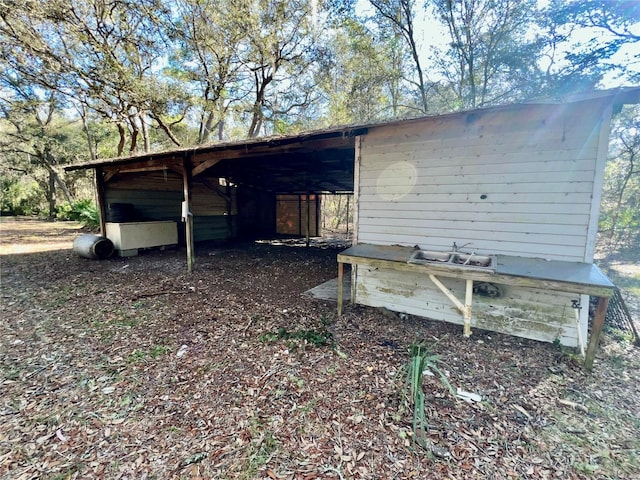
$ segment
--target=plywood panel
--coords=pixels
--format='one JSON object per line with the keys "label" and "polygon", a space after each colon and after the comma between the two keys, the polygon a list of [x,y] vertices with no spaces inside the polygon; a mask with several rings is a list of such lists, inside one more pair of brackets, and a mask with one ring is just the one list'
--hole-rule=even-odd
{"label": "plywood panel", "polygon": [[317,203],[319,200],[316,195],[276,195],[277,203],[276,202],[277,217],[277,234],[308,236],[318,236],[318,213]]}
{"label": "plywood panel", "polygon": [[[543,341],[553,341],[557,339],[567,346],[577,346],[575,314],[571,306],[572,295],[517,287],[500,286],[505,294],[500,298],[490,298],[474,295],[472,327],[485,329]],[[444,295],[430,281],[426,276],[388,270],[359,267],[356,299],[358,303],[379,307],[384,307],[397,311],[462,325],[463,316]],[[460,299],[464,299],[464,281],[441,277],[440,280]]]}

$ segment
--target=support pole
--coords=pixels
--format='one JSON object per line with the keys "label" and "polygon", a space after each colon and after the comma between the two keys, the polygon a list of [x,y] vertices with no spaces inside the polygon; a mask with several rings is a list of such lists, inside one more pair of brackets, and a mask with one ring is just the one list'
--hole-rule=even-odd
{"label": "support pole", "polygon": [[192,166],[190,160],[190,156],[187,154],[184,159],[183,168],[183,186],[184,200],[186,207],[187,214],[185,220],[185,237],[187,253],[187,272],[192,273],[195,262],[193,227],[193,216],[191,213],[191,186]]}
{"label": "support pole", "polygon": [[586,353],[584,366],[588,370],[592,370],[595,356],[599,343],[600,336],[604,325],[608,304],[610,299],[607,297],[599,297],[593,321],[592,329]]}
{"label": "support pole", "polygon": [[343,287],[344,265],[342,262],[338,262],[338,290],[337,294],[338,298],[337,297],[338,309],[338,316],[341,316],[342,312],[343,304]]}
{"label": "support pole", "polygon": [[307,193],[306,200],[306,205],[307,209],[306,216],[307,216],[306,223],[306,247],[310,247],[310,194]]}
{"label": "support pole", "polygon": [[346,235],[348,239],[349,233],[349,223],[350,203],[350,195],[347,195],[347,199],[346,216]]}
{"label": "support pole", "polygon": [[95,177],[97,197],[97,207],[99,215],[100,228],[101,236],[106,236],[106,215],[105,192],[105,186],[104,173],[102,167],[97,167],[95,170]]}

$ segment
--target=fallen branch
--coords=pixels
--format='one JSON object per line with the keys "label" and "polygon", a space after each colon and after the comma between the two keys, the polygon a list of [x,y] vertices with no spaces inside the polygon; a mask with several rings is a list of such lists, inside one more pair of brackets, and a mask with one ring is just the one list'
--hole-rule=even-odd
{"label": "fallen branch", "polygon": [[242,335],[245,336],[246,336],[248,330],[252,325],[254,321],[255,317],[251,317],[249,321],[243,330]]}
{"label": "fallen branch", "polygon": [[585,406],[569,400],[559,399],[558,398],[558,403],[562,405],[572,407],[570,408],[578,409],[584,412],[584,413],[588,413],[588,408]]}

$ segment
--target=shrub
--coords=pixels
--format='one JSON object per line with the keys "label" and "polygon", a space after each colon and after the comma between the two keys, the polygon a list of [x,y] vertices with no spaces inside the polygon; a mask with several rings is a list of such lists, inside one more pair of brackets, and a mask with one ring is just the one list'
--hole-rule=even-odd
{"label": "shrub", "polygon": [[98,209],[92,201],[88,199],[83,199],[75,201],[72,206],[67,203],[59,207],[57,213],[56,217],[61,220],[67,220],[78,221],[88,228],[95,229],[99,227],[100,221]]}

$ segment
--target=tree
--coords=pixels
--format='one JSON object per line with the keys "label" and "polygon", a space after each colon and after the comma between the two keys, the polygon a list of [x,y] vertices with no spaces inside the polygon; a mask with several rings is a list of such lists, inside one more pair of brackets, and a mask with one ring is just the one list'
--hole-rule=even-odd
{"label": "tree", "polygon": [[248,138],[258,136],[266,121],[274,121],[299,114],[310,105],[314,89],[312,71],[314,67],[316,34],[314,28],[310,2],[303,0],[286,1],[282,0],[268,0],[257,4],[251,3],[244,4],[243,19],[243,27],[247,33],[247,48],[243,56],[243,69],[245,86],[249,86],[251,102],[247,110],[249,115]]}
{"label": "tree", "polygon": [[63,0],[36,1],[13,0],[0,11],[0,51],[7,70],[19,72],[30,84],[66,97],[67,102],[83,104],[117,126],[120,138],[118,155],[122,154],[128,138],[130,152],[136,151],[141,137],[144,151],[151,149],[149,126],[162,130],[175,145],[181,144],[170,127],[182,119],[180,90],[157,74],[159,64],[165,56],[164,35],[160,28],[162,17],[169,14],[161,0]]}
{"label": "tree", "polygon": [[213,131],[217,131],[218,140],[223,140],[224,126],[228,111],[242,100],[244,95],[237,89],[242,65],[240,54],[246,33],[242,28],[242,11],[238,9],[235,1],[191,0],[176,0],[177,18],[172,29],[172,34],[177,40],[177,46],[171,56],[171,73],[178,80],[187,84],[187,88],[193,95],[192,103],[198,123],[197,144],[208,142]]}
{"label": "tree", "polygon": [[11,90],[11,82],[5,79],[2,86],[5,94],[0,103],[0,118],[2,125],[0,132],[0,153],[3,159],[2,168],[11,177],[18,180],[12,173],[28,176],[37,182],[44,193],[48,204],[48,214],[51,219],[55,216],[57,203],[56,191],[61,191],[67,202],[73,203],[72,194],[57,166],[70,162],[70,153],[68,149],[72,143],[69,137],[69,125],[59,119],[60,110],[57,97],[52,93],[43,98],[30,88],[23,88],[16,84]]}
{"label": "tree", "polygon": [[540,46],[535,40],[529,40],[526,35],[534,17],[537,3],[533,0],[433,0],[428,3],[449,34],[450,42],[447,50],[438,52],[433,60],[443,79],[437,92],[450,110],[469,109],[526,98],[536,91],[537,86],[538,68],[535,62]]}
{"label": "tree", "polygon": [[610,156],[606,168],[600,219],[600,234],[606,238],[607,248],[614,250],[621,247],[634,248],[640,247],[640,107],[635,105],[626,107],[614,120],[612,127]]}
{"label": "tree", "polygon": [[636,55],[640,42],[640,3],[634,0],[553,0],[542,13],[542,27],[547,30],[545,50],[542,59],[545,70],[543,89],[550,93],[565,93],[593,89],[606,77],[611,81],[637,83],[640,78],[640,58]]}
{"label": "tree", "polygon": [[405,76],[405,80],[415,87],[419,98],[418,109],[423,113],[429,112],[429,86],[427,82],[425,73],[423,69],[422,62],[416,39],[415,24],[415,0],[369,0],[370,4],[373,6],[381,20],[380,24],[384,27],[385,22],[391,28],[393,33],[392,37],[399,35],[403,40],[413,63],[414,67],[410,73]]}
{"label": "tree", "polygon": [[374,33],[361,22],[354,18],[345,18],[333,32],[329,48],[322,60],[321,73],[317,83],[322,87],[328,107],[327,122],[333,124],[342,124],[370,122],[398,116],[401,110],[401,101],[399,87],[401,75],[397,60],[397,45],[378,39]]}

